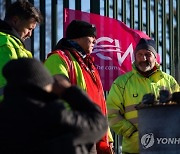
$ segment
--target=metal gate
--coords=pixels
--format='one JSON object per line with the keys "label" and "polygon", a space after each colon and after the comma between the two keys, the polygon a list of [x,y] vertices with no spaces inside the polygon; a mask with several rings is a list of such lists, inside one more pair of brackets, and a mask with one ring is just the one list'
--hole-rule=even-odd
{"label": "metal gate", "polygon": [[[180,82],[180,63],[180,0],[50,0],[28,0],[40,9],[44,17],[44,23],[37,28],[36,28],[30,41],[30,47],[34,57],[38,58],[43,61],[51,50],[55,45],[59,39],[63,37],[63,8],[69,8],[77,10],[81,10],[85,12],[90,12],[98,14],[105,16],[114,18],[123,22],[128,26],[132,28],[140,30],[148,34],[151,38],[155,39],[158,51],[161,57],[161,66],[162,70],[170,74],[175,77],[179,84]],[[8,6],[14,0],[0,0],[0,18],[3,19],[5,11]],[[119,136],[114,135],[116,153],[120,153],[120,143]]]}

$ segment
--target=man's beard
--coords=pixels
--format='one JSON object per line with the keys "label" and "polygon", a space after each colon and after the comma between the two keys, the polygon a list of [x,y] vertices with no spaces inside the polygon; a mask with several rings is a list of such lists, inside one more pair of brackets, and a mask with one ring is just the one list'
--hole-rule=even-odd
{"label": "man's beard", "polygon": [[151,68],[151,63],[148,61],[144,61],[146,62],[139,62],[137,65],[137,66],[139,69],[140,70],[144,72],[149,71],[153,68]]}

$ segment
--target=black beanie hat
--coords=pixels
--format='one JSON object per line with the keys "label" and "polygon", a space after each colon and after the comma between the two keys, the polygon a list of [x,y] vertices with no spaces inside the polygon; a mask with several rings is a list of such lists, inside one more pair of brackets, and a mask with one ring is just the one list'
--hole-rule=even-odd
{"label": "black beanie hat", "polygon": [[4,76],[7,81],[7,85],[19,86],[30,85],[36,86],[42,88],[45,86],[54,82],[54,80],[53,78],[48,71],[41,62],[35,59],[27,58],[20,58],[18,59],[14,59],[9,61],[3,68],[2,72]]}
{"label": "black beanie hat", "polygon": [[96,27],[93,25],[87,22],[78,20],[73,20],[68,26],[66,30],[66,38],[69,39],[73,39],[82,37],[91,36],[96,37]]}
{"label": "black beanie hat", "polygon": [[146,49],[150,51],[156,56],[157,56],[156,44],[154,40],[150,39],[141,38],[135,49],[135,54],[138,50],[145,49]]}

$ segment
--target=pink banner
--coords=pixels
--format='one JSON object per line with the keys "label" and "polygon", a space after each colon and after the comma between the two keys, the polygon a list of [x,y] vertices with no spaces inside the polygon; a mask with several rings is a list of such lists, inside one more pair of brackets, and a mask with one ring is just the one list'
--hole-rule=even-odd
{"label": "pink banner", "polygon": [[65,9],[64,20],[64,33],[67,26],[71,21],[75,19],[79,20],[83,20],[95,25],[97,29],[97,43],[95,46],[92,54],[95,60],[95,64],[100,74],[102,81],[104,89],[104,90],[108,91],[110,88],[112,83],[118,76],[123,74],[131,70],[132,68],[132,63],[134,59],[133,50],[141,37],[145,38],[149,38],[150,37],[140,31],[129,28],[123,23],[115,19],[114,19],[91,13],[82,12],[77,10]]}

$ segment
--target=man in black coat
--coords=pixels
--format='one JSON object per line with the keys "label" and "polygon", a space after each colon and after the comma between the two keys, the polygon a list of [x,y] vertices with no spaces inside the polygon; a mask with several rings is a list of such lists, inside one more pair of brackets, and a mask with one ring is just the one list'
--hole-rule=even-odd
{"label": "man in black coat", "polygon": [[[22,58],[8,62],[3,69],[3,74],[7,81],[7,84],[4,90],[4,99],[0,105],[0,153],[3,154],[88,154],[88,148],[91,148],[92,144],[100,139],[104,135],[107,130],[107,123],[106,118],[102,115],[100,110],[87,96],[84,92],[75,86],[71,86],[69,82],[62,76],[60,76],[53,78],[45,68],[42,63],[35,59],[23,58]],[[69,105],[68,110],[65,106],[65,103]],[[53,83],[58,82],[58,85]]]}

